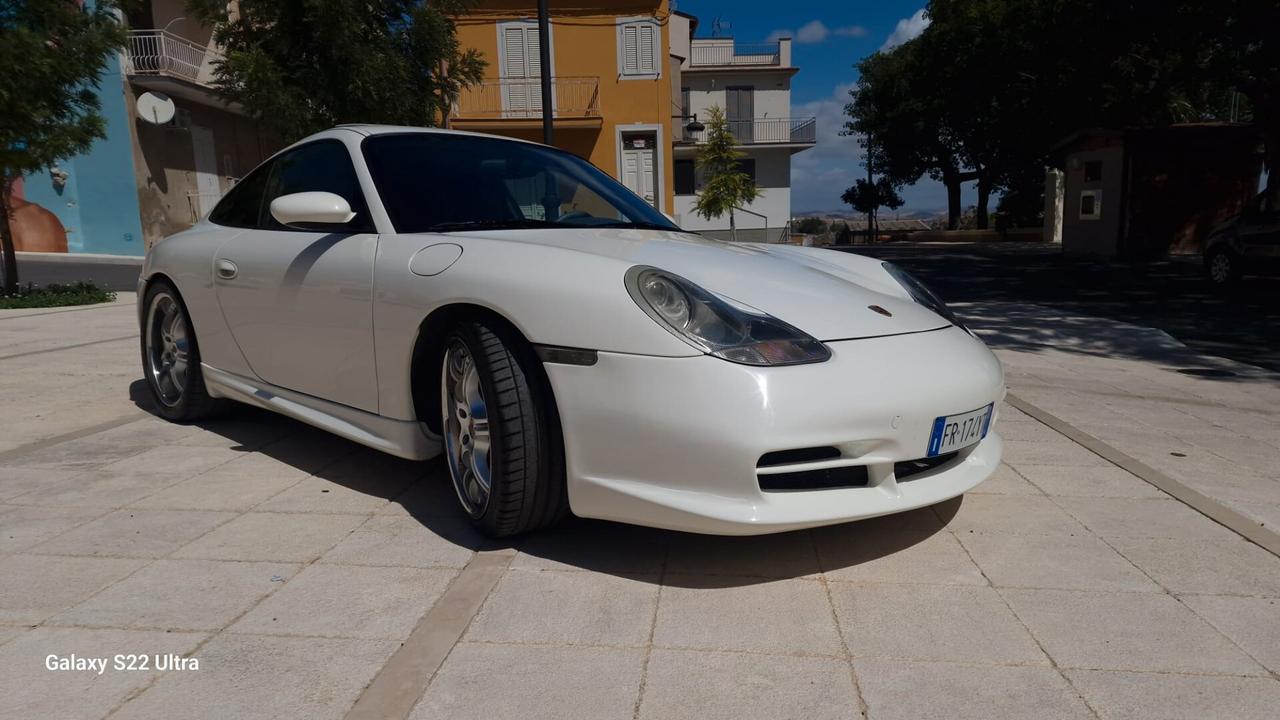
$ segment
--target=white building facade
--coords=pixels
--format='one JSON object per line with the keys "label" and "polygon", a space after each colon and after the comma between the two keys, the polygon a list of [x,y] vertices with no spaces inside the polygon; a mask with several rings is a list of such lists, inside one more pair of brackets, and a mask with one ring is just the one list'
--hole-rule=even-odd
{"label": "white building facade", "polygon": [[692,38],[697,20],[676,13],[671,28],[672,66],[679,62],[678,88],[673,88],[673,103],[679,102],[673,127],[675,217],[686,230],[727,239],[729,235],[729,215],[707,221],[693,211],[702,182],[694,166],[699,144],[705,140],[705,130],[696,130],[698,124],[705,124],[712,106],[723,109],[743,157],[743,169],[752,175],[762,195],[735,213],[738,241],[788,242],[791,213],[791,155],[811,148],[816,142],[816,119],[791,117],[791,79],[798,70],[791,62],[791,39],[755,45],[736,44],[732,38]]}

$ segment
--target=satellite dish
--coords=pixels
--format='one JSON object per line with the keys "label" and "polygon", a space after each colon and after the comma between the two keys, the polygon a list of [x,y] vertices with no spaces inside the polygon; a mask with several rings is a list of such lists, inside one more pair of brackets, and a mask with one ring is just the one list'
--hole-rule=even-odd
{"label": "satellite dish", "polygon": [[172,99],[163,93],[155,92],[144,92],[136,99],[136,111],[139,118],[146,122],[158,125],[165,124],[171,121],[175,117],[176,107]]}

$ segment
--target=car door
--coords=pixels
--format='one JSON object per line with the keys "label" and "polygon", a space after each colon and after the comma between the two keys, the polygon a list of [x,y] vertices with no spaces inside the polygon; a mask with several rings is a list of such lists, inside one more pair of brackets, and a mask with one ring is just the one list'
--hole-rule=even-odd
{"label": "car door", "polygon": [[1237,232],[1244,254],[1253,257],[1280,257],[1280,211],[1273,207],[1270,199],[1264,195],[1256,198],[1252,208],[1246,212],[1238,226]]}
{"label": "car door", "polygon": [[[347,146],[337,139],[323,139],[292,149],[272,160],[257,226],[224,242],[214,258],[214,277],[219,303],[234,338],[254,374],[271,384],[374,413],[378,408],[372,320],[372,275],[378,240]],[[280,196],[305,191],[326,191],[345,198],[356,215],[348,224],[330,226],[286,227],[273,219],[268,209],[272,200]]]}

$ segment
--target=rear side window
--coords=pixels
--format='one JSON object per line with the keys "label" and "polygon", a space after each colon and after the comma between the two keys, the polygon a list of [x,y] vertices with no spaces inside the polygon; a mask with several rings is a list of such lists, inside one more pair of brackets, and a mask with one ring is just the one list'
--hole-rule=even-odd
{"label": "rear side window", "polygon": [[347,224],[309,228],[307,230],[341,232],[372,232],[373,228],[365,201],[346,146],[337,140],[322,140],[299,147],[277,158],[274,162],[262,214],[264,228],[276,230],[293,230],[275,221],[269,214],[269,203],[276,198],[293,193],[318,191],[334,193],[347,200],[356,216]]}
{"label": "rear side window", "polygon": [[218,225],[241,228],[253,228],[258,227],[264,193],[271,168],[274,163],[269,163],[257,168],[227,192],[210,214],[209,220]]}

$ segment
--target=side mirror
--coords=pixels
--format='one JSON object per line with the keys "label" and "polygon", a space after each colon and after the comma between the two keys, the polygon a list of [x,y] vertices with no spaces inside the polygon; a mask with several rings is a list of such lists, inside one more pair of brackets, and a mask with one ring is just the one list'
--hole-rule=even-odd
{"label": "side mirror", "polygon": [[275,198],[270,205],[270,211],[273,218],[282,224],[288,226],[308,223],[325,224],[344,224],[351,221],[356,216],[344,198],[333,193],[316,191],[290,194]]}

